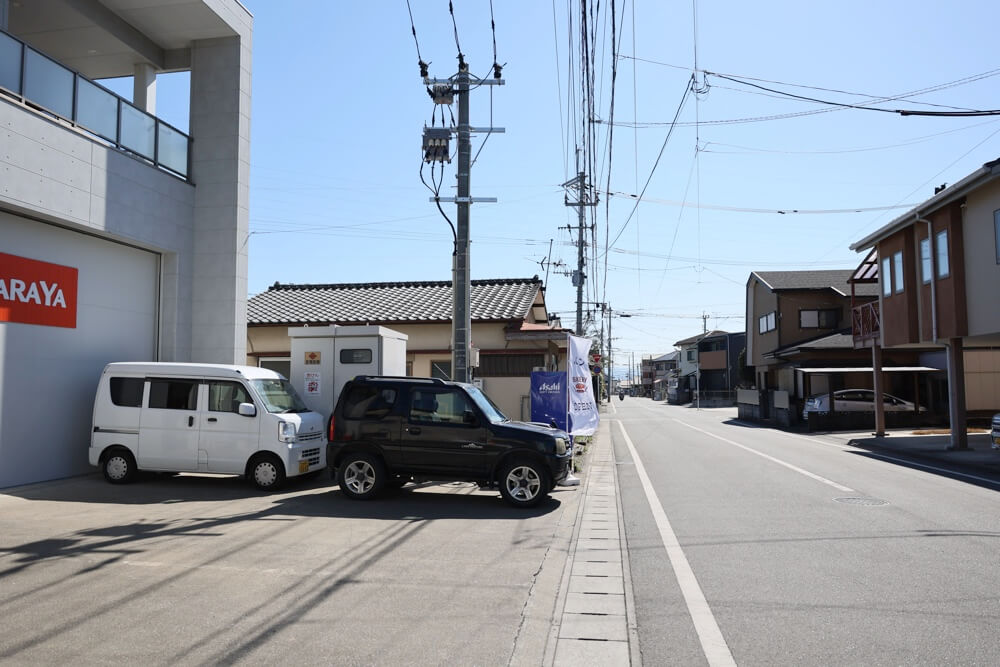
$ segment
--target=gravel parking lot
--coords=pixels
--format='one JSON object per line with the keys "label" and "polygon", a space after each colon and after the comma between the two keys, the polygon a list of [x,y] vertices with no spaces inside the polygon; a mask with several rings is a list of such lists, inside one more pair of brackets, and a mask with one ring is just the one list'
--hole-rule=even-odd
{"label": "gravel parking lot", "polygon": [[[557,581],[565,562],[565,546],[578,508],[575,489],[558,489],[538,507],[525,511],[506,506],[495,493],[468,484],[412,485],[369,503],[349,501],[323,477],[290,483],[280,494],[262,495],[243,480],[231,477],[147,475],[128,486],[111,486],[95,475],[0,491],[0,574],[4,631],[0,637],[0,659],[10,662],[96,664],[131,662],[149,664],[257,663],[338,664],[505,664],[528,631],[523,619],[541,575]],[[545,636],[541,625],[533,635]]]}

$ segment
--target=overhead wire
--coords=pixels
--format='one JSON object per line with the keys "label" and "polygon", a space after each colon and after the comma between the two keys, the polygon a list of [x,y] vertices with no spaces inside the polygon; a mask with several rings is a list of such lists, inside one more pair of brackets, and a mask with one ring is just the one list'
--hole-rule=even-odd
{"label": "overhead wire", "polygon": [[615,244],[627,227],[633,217],[640,202],[653,177],[676,125],[676,121],[683,109],[684,105],[691,90],[691,85],[694,81],[693,74],[685,86],[683,95],[674,116],[675,124],[672,124],[669,129],[648,177],[638,197],[635,205],[612,242],[608,246],[609,250],[613,249]]}

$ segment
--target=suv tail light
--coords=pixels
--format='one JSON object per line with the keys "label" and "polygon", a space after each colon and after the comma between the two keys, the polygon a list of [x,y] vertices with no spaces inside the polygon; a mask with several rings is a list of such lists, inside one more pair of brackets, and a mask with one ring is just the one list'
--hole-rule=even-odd
{"label": "suv tail light", "polygon": [[329,420],[328,429],[327,440],[331,442],[334,440],[335,423],[335,419],[332,414]]}

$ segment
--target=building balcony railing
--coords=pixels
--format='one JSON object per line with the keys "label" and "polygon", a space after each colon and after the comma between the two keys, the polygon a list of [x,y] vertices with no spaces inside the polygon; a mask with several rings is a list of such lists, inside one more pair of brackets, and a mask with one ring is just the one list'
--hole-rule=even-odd
{"label": "building balcony railing", "polygon": [[852,310],[852,333],[854,341],[856,347],[870,347],[880,336],[880,314],[878,301],[873,301],[856,306]]}
{"label": "building balcony railing", "polygon": [[122,150],[139,157],[168,172],[188,180],[191,137],[139,108],[109,90],[50,58],[8,33],[0,30],[0,92],[8,94],[34,107],[71,123]]}

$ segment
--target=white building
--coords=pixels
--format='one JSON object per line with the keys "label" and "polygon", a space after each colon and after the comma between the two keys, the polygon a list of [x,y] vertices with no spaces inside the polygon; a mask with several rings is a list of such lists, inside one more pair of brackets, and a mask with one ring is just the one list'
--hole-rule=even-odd
{"label": "white building", "polygon": [[[0,0],[0,459],[0,488],[86,472],[93,395],[102,367],[109,361],[145,360],[244,363],[246,358],[246,321],[250,95],[252,15],[236,0]],[[190,137],[156,118],[156,79],[159,72],[190,71]],[[134,76],[134,95],[125,101],[92,81],[121,76]]]}

